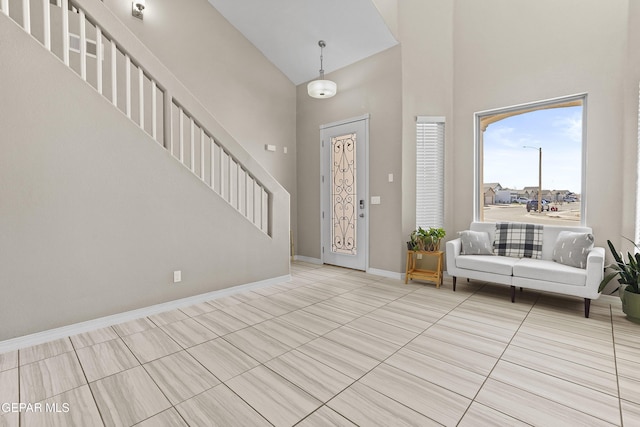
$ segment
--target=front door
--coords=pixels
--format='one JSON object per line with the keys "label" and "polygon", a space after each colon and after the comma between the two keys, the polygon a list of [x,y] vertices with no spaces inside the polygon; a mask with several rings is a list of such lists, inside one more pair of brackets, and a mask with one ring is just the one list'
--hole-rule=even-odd
{"label": "front door", "polygon": [[321,180],[322,190],[322,259],[324,263],[361,270],[367,269],[368,232],[367,168],[368,150],[368,116],[321,126],[322,174]]}

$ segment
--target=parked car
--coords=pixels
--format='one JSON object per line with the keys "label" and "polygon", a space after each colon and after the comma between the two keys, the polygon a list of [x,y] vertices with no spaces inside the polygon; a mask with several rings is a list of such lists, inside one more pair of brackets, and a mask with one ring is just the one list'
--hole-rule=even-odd
{"label": "parked car", "polygon": [[577,199],[575,197],[569,196],[567,196],[563,198],[564,202],[577,202]]}
{"label": "parked car", "polygon": [[529,202],[529,199],[525,197],[519,197],[515,199],[514,198],[514,202],[520,204],[525,204]]}
{"label": "parked car", "polygon": [[[526,207],[527,212],[533,211],[537,211],[538,209],[538,201],[536,200],[531,200],[527,202]],[[550,206],[548,202],[546,200],[542,200],[542,211],[548,211],[550,210]]]}

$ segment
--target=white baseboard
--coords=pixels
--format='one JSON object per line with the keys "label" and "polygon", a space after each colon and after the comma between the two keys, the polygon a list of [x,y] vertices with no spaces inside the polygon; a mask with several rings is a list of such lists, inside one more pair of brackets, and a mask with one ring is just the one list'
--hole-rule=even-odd
{"label": "white baseboard", "polygon": [[323,263],[321,259],[310,257],[299,255],[295,255],[293,260],[300,261],[318,265],[322,265]]}
{"label": "white baseboard", "polygon": [[379,276],[400,280],[404,280],[405,274],[396,272],[379,269],[373,268],[368,268],[366,271],[367,273]]}
{"label": "white baseboard", "polygon": [[256,289],[291,280],[291,274],[223,289],[188,297],[159,304],[87,321],[48,330],[3,341],[0,341],[0,354],[63,338],[141,318],[155,314],[231,295],[248,290]]}

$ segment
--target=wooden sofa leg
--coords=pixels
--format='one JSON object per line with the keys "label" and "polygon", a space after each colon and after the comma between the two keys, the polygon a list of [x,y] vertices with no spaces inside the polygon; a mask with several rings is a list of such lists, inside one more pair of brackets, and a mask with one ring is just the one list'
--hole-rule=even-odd
{"label": "wooden sofa leg", "polygon": [[590,307],[591,299],[585,297],[584,302],[585,318],[589,318]]}
{"label": "wooden sofa leg", "polygon": [[515,301],[515,288],[516,290],[515,286],[511,286],[511,300],[513,304]]}
{"label": "wooden sofa leg", "polygon": [[520,287],[520,292],[523,292],[523,287]]}
{"label": "wooden sofa leg", "polygon": [[456,289],[456,285],[457,277],[455,276],[453,276],[453,290],[455,293]]}

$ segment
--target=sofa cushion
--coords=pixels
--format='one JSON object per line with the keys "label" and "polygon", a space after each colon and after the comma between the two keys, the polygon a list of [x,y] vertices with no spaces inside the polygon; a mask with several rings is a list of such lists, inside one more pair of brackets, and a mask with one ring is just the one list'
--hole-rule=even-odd
{"label": "sofa cushion", "polygon": [[589,233],[581,233],[566,231],[559,232],[559,234],[554,247],[552,260],[568,266],[585,269],[586,267],[587,258],[589,251],[594,247],[594,236]]}
{"label": "sofa cushion", "polygon": [[494,253],[497,255],[520,258],[530,258],[537,259],[541,258],[542,252],[542,237],[543,225],[520,223],[500,222],[496,224],[496,230],[494,246]]}
{"label": "sofa cushion", "polygon": [[460,256],[456,258],[456,267],[466,269],[502,275],[511,276],[513,271],[513,267],[519,260],[512,257],[496,256],[474,255],[468,255],[466,256]]}
{"label": "sofa cushion", "polygon": [[493,242],[490,240],[489,233],[469,230],[458,232],[461,239],[462,250],[461,255],[494,255],[493,248]]}
{"label": "sofa cushion", "polygon": [[587,274],[585,269],[576,268],[557,263],[549,260],[536,260],[525,258],[521,258],[513,267],[513,273],[514,277],[520,277],[579,286],[585,286]]}

